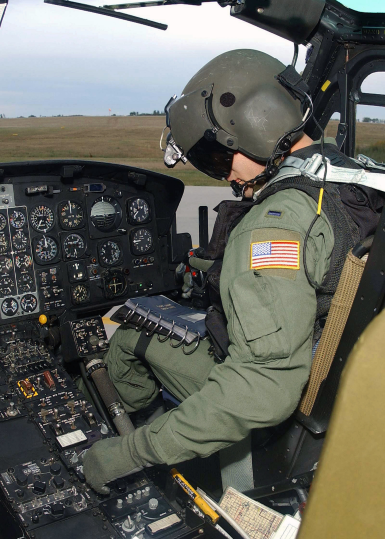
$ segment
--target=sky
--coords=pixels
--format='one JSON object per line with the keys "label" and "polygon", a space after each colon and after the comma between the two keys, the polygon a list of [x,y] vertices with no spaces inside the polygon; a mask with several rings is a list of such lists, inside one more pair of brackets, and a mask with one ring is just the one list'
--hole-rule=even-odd
{"label": "sky", "polygon": [[[75,114],[96,115],[121,114],[126,115],[133,111],[141,113],[162,110],[172,94],[180,95],[187,81],[206,63],[220,53],[237,48],[255,48],[271,54],[286,64],[290,63],[293,55],[293,46],[290,42],[230,16],[230,7],[222,8],[215,2],[199,6],[166,6],[128,10],[129,14],[168,24],[168,29],[164,31],[112,18],[48,4],[44,4],[43,0],[10,0],[0,31],[1,68],[0,113],[7,117],[67,115]],[[375,74],[368,91],[373,91],[384,83],[385,74]],[[297,70],[304,68],[305,48],[301,46]],[[104,0],[83,0],[84,3],[100,6]],[[381,109],[377,117],[383,117]]]}

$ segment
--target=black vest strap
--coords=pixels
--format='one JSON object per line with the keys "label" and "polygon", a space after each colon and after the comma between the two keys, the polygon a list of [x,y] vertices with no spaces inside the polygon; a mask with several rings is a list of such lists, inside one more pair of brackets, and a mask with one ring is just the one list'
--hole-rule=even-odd
{"label": "black vest strap", "polygon": [[134,352],[134,356],[141,360],[143,364],[144,364],[149,367],[149,365],[145,357],[145,354],[153,336],[154,335],[148,336],[147,337],[146,330],[143,330],[140,332],[140,336],[135,347]]}

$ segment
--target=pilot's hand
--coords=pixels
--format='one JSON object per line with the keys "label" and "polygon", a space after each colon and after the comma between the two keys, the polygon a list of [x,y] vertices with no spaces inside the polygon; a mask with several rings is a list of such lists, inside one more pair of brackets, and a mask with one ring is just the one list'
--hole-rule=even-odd
{"label": "pilot's hand", "polygon": [[120,477],[140,471],[144,467],[138,458],[134,459],[130,453],[129,448],[129,434],[122,437],[111,438],[102,440],[97,442],[88,450],[83,459],[83,470],[88,484],[97,492],[103,494],[109,494],[110,489],[106,484]]}

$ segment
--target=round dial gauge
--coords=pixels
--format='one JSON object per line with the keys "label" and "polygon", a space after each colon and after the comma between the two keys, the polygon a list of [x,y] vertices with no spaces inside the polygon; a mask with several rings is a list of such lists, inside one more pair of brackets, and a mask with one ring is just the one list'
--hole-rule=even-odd
{"label": "round dial gauge", "polygon": [[104,277],[104,289],[106,297],[109,298],[116,297],[121,295],[125,292],[127,285],[126,279],[122,273],[114,272]]}
{"label": "round dial gauge", "polygon": [[67,267],[68,273],[69,278],[71,282],[79,281],[84,280],[87,278],[87,271],[86,266],[84,261],[76,261],[78,262],[73,262],[69,263]]}
{"label": "round dial gauge", "polygon": [[89,291],[88,287],[83,284],[79,284],[75,286],[74,286],[71,291],[73,303],[78,304],[85,302],[87,302],[89,298]]}
{"label": "round dial gauge", "polygon": [[30,255],[26,254],[22,254],[20,255],[16,255],[15,260],[15,261],[17,268],[22,269],[26,269],[32,266],[32,258]]}
{"label": "round dial gauge", "polygon": [[8,276],[6,276],[1,279],[0,284],[0,295],[3,297],[11,294],[13,289],[14,289],[14,283],[12,279]]}
{"label": "round dial gauge", "polygon": [[10,272],[12,270],[13,266],[13,262],[11,258],[1,255],[0,256],[0,273],[2,274],[6,274]]}
{"label": "round dial gauge", "polygon": [[99,256],[100,262],[104,265],[108,266],[112,266],[118,263],[121,258],[122,253],[120,247],[116,241],[108,240],[99,246]]}
{"label": "round dial gauge", "polygon": [[21,302],[20,302],[22,310],[26,313],[30,313],[32,312],[36,309],[37,305],[37,300],[35,296],[31,294],[26,294],[26,295],[22,297]]}
{"label": "round dial gauge", "polygon": [[91,221],[96,228],[101,231],[109,231],[118,226],[121,220],[121,209],[119,203],[111,197],[107,196],[102,196],[95,200],[91,208]]}
{"label": "round dial gauge", "polygon": [[79,258],[84,255],[86,247],[84,239],[80,234],[69,234],[65,239],[63,243],[63,250],[66,258]]}
{"label": "round dial gauge", "polygon": [[12,242],[13,246],[16,251],[20,251],[26,248],[28,244],[28,237],[20,230],[18,230],[14,236],[12,238]]}
{"label": "round dial gauge", "polygon": [[61,227],[65,229],[74,229],[79,228],[83,225],[84,217],[84,212],[82,206],[76,202],[68,200],[69,201],[62,202],[59,206],[59,216]]}
{"label": "round dial gauge", "polygon": [[148,204],[146,200],[139,198],[131,200],[128,204],[128,212],[131,223],[135,224],[139,224],[144,223],[148,221],[150,217],[150,209]]}
{"label": "round dial gauge", "polygon": [[52,229],[54,225],[54,214],[52,210],[48,207],[44,205],[39,205],[32,209],[30,216],[30,221],[32,226],[36,231],[45,233]]}
{"label": "round dial gauge", "polygon": [[11,225],[12,226],[17,229],[19,229],[23,227],[26,221],[26,219],[25,214],[18,210],[14,210],[9,216],[9,221]]}
{"label": "round dial gauge", "polygon": [[4,230],[6,226],[7,223],[6,218],[1,212],[0,215],[0,231]]}
{"label": "round dial gauge", "polygon": [[54,238],[47,236],[43,236],[42,238],[38,239],[35,245],[35,255],[38,261],[45,262],[49,262],[53,260],[57,256],[58,252],[58,246]]}
{"label": "round dial gauge", "polygon": [[17,283],[19,291],[23,293],[28,292],[34,288],[34,281],[32,277],[27,273],[22,273],[17,280]]}
{"label": "round dial gauge", "polygon": [[8,316],[12,316],[16,314],[18,310],[18,303],[16,299],[14,298],[7,298],[2,302],[1,306],[1,310],[4,315]]}
{"label": "round dial gauge", "polygon": [[8,250],[9,244],[8,238],[4,235],[6,234],[0,232],[0,254],[3,253],[4,253]]}
{"label": "round dial gauge", "polygon": [[149,252],[152,248],[153,243],[153,239],[151,234],[149,230],[144,228],[139,228],[132,233],[131,238],[131,246],[133,254],[137,254],[137,255]]}

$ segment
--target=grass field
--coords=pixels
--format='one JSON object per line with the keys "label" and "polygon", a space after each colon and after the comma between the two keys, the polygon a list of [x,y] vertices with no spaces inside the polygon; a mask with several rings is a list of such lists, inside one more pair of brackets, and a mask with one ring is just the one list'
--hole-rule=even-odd
{"label": "grass field", "polygon": [[[82,117],[36,118],[0,119],[0,162],[69,158],[105,161],[134,166],[152,170],[178,177],[187,185],[204,185],[223,186],[223,183],[209,178],[195,170],[191,165],[178,164],[174,169],[167,169],[163,163],[163,154],[159,148],[159,141],[165,122],[165,116],[115,117]],[[357,144],[359,152],[366,153],[378,160],[385,160],[385,125],[360,123],[357,132]],[[327,130],[326,136],[334,136],[337,129],[337,122],[333,120]]]}

